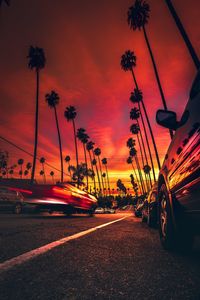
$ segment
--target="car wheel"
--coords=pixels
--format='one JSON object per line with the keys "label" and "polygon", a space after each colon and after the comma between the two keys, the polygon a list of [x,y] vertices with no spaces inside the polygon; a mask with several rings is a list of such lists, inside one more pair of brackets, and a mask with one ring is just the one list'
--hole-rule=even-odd
{"label": "car wheel", "polygon": [[180,224],[176,224],[176,228],[175,226],[172,218],[172,214],[170,205],[168,192],[166,187],[164,183],[161,187],[159,194],[158,212],[159,220],[159,231],[161,243],[165,250],[177,250],[182,252],[186,252],[190,249],[191,249],[193,242],[193,236],[190,234],[185,230],[178,225]]}
{"label": "car wheel", "polygon": [[17,203],[14,208],[14,214],[21,214],[22,210],[22,205],[19,203]]}

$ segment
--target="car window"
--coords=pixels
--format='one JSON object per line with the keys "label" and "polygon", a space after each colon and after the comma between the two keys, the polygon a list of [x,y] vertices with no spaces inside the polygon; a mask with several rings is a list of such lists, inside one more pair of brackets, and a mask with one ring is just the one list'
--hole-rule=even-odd
{"label": "car window", "polygon": [[192,88],[190,94],[190,99],[192,99],[196,97],[196,96],[200,91],[200,73],[199,73],[194,81],[193,86],[192,84]]}

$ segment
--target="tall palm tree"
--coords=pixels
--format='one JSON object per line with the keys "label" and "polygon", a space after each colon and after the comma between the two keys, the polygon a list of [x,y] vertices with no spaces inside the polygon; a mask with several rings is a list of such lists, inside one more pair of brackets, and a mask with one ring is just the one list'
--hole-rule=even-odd
{"label": "tall palm tree", "polygon": [[94,165],[93,166],[91,152],[94,148],[94,142],[90,141],[88,143],[87,141],[86,148],[89,154],[91,166],[92,170],[94,174],[93,179],[94,185],[95,195],[96,193],[96,182],[95,178]]}
{"label": "tall palm tree", "polygon": [[104,192],[104,184],[102,176],[102,168],[100,158],[101,153],[101,149],[97,147],[97,148],[94,149],[94,150],[95,157],[96,155],[98,159],[100,172],[101,178],[102,188]]}
{"label": "tall palm tree", "polygon": [[182,23],[171,1],[172,0],[165,0],[165,1],[176,24],[184,41],[189,52],[192,58],[194,64],[197,69],[197,71],[200,67],[200,62],[196,52],[190,40]]}
{"label": "tall palm tree", "polygon": [[99,192],[101,192],[102,191],[101,182],[99,174],[99,172],[97,164],[97,160],[95,159],[94,150],[93,151],[93,158],[92,163],[94,167],[95,165],[97,176],[99,188]]}
{"label": "tall palm tree", "polygon": [[10,4],[10,0],[0,0],[0,8],[2,4],[4,1],[7,6],[11,5]]}
{"label": "tall palm tree", "polygon": [[[75,107],[71,106],[67,107],[66,108],[66,109],[64,113],[64,115],[68,122],[71,121],[73,125],[74,137],[75,146],[76,156],[76,167],[78,171],[78,164],[79,166],[78,158],[78,154],[77,141],[76,132],[75,119],[77,115],[77,113]],[[78,182],[77,184],[79,188],[79,174],[78,176]]]}
{"label": "tall palm tree", "polygon": [[110,184],[108,172],[107,162],[107,158],[103,158],[102,160],[102,164],[105,166],[106,172],[107,181],[109,194],[110,194]]}
{"label": "tall palm tree", "polygon": [[35,121],[35,140],[34,147],[33,164],[31,178],[31,183],[33,183],[35,175],[36,160],[37,154],[38,134],[38,125],[39,105],[39,80],[40,70],[44,68],[45,66],[46,59],[45,56],[44,51],[42,48],[30,46],[28,55],[29,63],[28,61],[28,66],[31,70],[35,69],[36,73],[36,102]]}
{"label": "tall palm tree", "polygon": [[70,156],[67,155],[65,158],[66,163],[68,163],[68,171],[70,175],[70,177],[72,177],[70,165],[70,160],[71,160]]}
{"label": "tall palm tree", "polygon": [[88,141],[89,137],[86,133],[86,130],[83,128],[79,128],[77,131],[77,137],[83,145],[84,153],[85,160],[86,170],[86,171],[87,189],[86,187],[87,191],[89,187],[88,184],[88,165],[87,160],[86,149],[86,145]]}
{"label": "tall palm tree", "polygon": [[26,169],[28,170],[28,173],[30,169],[31,171],[32,165],[29,161],[26,165]]}
{"label": "tall palm tree", "polygon": [[23,172],[23,168],[22,168],[24,161],[23,159],[19,159],[18,162],[19,167],[20,165],[20,169],[19,173],[21,180],[22,178]]}
{"label": "tall palm tree", "polygon": [[[153,67],[157,82],[162,101],[164,109],[167,110],[167,106],[166,101],[162,87],[159,76],[155,60],[149,40],[147,35],[146,28],[147,27],[145,27],[148,22],[150,10],[150,6],[149,5],[146,1],[142,0],[135,0],[135,2],[133,6],[129,7],[127,15],[128,17],[127,19],[129,27],[134,30],[141,30],[142,28],[144,35],[145,39],[150,55],[152,61]],[[173,133],[171,130],[170,133],[171,138],[173,137]]]}
{"label": "tall palm tree", "polygon": [[[147,112],[146,107],[143,100],[143,96],[141,90],[140,91],[138,85],[133,68],[136,66],[136,57],[132,51],[128,50],[122,55],[121,60],[121,66],[124,71],[131,71],[134,83],[136,88],[132,94],[131,92],[131,96],[130,99],[133,103],[137,103],[140,111],[141,116],[141,120],[142,122],[145,135],[146,142],[147,144],[151,162],[153,165],[153,161],[150,149],[149,142],[147,134],[147,132],[143,117],[141,110],[140,101],[142,104],[142,106],[145,116],[148,126],[152,141],[158,165],[159,170],[160,168],[160,162],[157,147],[156,145],[154,136],[149,119]],[[155,173],[154,175],[154,181],[155,179]]]}
{"label": "tall palm tree", "polygon": [[50,94],[46,94],[45,96],[46,102],[47,102],[49,107],[54,110],[55,117],[57,130],[58,134],[59,148],[60,154],[61,172],[61,182],[63,182],[63,163],[62,148],[61,137],[60,132],[58,119],[56,106],[59,104],[59,96],[56,92],[52,90]]}
{"label": "tall palm tree", "polygon": [[[44,157],[41,157],[40,160],[41,165],[42,163],[42,167],[43,175],[42,173],[44,180],[45,185],[46,183],[46,176],[45,171],[44,164],[46,160]],[[40,174],[41,176],[41,171]]]}

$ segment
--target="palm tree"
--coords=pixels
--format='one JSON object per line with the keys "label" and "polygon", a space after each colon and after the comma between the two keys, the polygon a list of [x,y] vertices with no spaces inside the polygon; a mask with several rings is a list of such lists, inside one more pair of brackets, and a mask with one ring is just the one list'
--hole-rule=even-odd
{"label": "palm tree", "polygon": [[9,174],[11,175],[11,178],[13,178],[14,170],[12,168],[9,170]]}
{"label": "palm tree", "polygon": [[133,160],[131,156],[130,155],[127,159],[127,164],[131,164],[132,166],[133,171],[136,179],[140,188],[140,191],[142,195],[142,190],[141,185],[136,172],[135,168],[133,164]]}
{"label": "palm tree", "polygon": [[21,179],[22,179],[23,171],[22,164],[23,166],[24,160],[23,159],[19,159],[18,162],[19,167],[20,165],[20,169],[19,174]]}
{"label": "palm tree", "polygon": [[95,158],[94,149],[93,151],[93,158],[92,162],[93,166],[97,167],[96,168],[97,178],[98,178],[99,192],[101,192],[102,191],[100,178],[99,173],[98,167],[97,164],[97,160]]}
{"label": "palm tree", "polygon": [[[139,90],[136,78],[133,69],[136,65],[136,57],[132,51],[128,50],[122,55],[121,60],[121,66],[124,71],[131,71],[133,79],[136,89],[131,94],[130,100],[134,103],[137,103],[140,111],[141,117],[141,119],[145,135],[146,142],[148,147],[148,151],[150,151],[149,155],[150,153],[151,164],[153,164],[153,161],[150,149],[146,128],[144,121],[143,116],[141,112],[140,101],[142,104],[142,106],[145,116],[148,126],[153,144],[159,170],[160,168],[160,162],[156,145],[155,140],[151,126],[147,112],[143,99],[142,91],[140,90]],[[154,176],[154,180],[156,181],[155,177],[155,173]]]}
{"label": "palm tree", "polygon": [[35,138],[34,149],[33,164],[31,178],[31,183],[33,183],[35,174],[36,160],[37,154],[38,134],[38,125],[39,105],[39,78],[40,70],[44,68],[45,67],[45,63],[46,61],[44,51],[42,48],[30,46],[29,50],[28,59],[29,59],[28,66],[31,70],[35,69],[36,73],[36,102],[35,121]]}
{"label": "palm tree", "polygon": [[30,172],[26,169],[24,172],[24,176],[26,177],[29,173]]}
{"label": "palm tree", "polygon": [[[66,108],[66,109],[64,113],[64,115],[68,122],[71,121],[72,121],[74,134],[75,149],[76,153],[76,165],[78,171],[78,164],[79,166],[78,157],[78,153],[77,142],[76,131],[75,120],[77,113],[75,107],[71,106],[67,107]],[[78,176],[78,188],[79,186],[79,174]]]}
{"label": "palm tree", "polygon": [[52,177],[52,181],[54,185],[54,172],[52,171],[51,170],[50,175]]}
{"label": "palm tree", "polygon": [[94,151],[95,156],[99,157],[98,158],[99,165],[101,178],[102,188],[104,192],[104,184],[102,176],[102,168],[100,158],[101,153],[101,149],[99,148],[95,148]]}
{"label": "palm tree", "polygon": [[7,6],[11,5],[10,4],[10,0],[0,0],[0,8],[2,4],[4,1]]}
{"label": "palm tree", "polygon": [[62,148],[61,137],[60,132],[58,119],[56,106],[59,104],[59,96],[56,92],[52,90],[50,94],[46,94],[45,97],[47,103],[50,108],[50,109],[54,109],[55,118],[56,122],[57,131],[58,135],[59,147],[60,156],[61,170],[61,182],[63,182],[63,163]]}
{"label": "palm tree", "polygon": [[92,170],[94,174],[93,179],[94,185],[95,195],[96,193],[96,182],[95,178],[94,165],[93,166],[91,152],[94,148],[94,142],[90,141],[88,143],[87,141],[86,148],[89,154],[91,166]]}
{"label": "palm tree", "polygon": [[46,177],[45,173],[44,164],[46,160],[44,157],[41,157],[40,160],[41,165],[42,163],[42,168],[43,174],[42,174],[41,173],[40,171],[40,175],[42,175],[43,175],[44,179],[44,183],[46,184]]}
{"label": "palm tree", "polygon": [[132,157],[134,157],[136,164],[140,180],[142,191],[144,195],[145,191],[145,190],[143,178],[141,171],[140,165],[139,162],[137,155],[137,149],[136,151],[135,147],[132,147],[130,150],[129,155]]}
{"label": "palm tree", "polygon": [[70,175],[71,178],[72,176],[71,177],[72,173],[71,175],[70,161],[71,160],[70,156],[66,156],[65,159],[66,163],[68,163],[68,171]]}
{"label": "palm tree", "polygon": [[110,194],[110,183],[108,173],[107,162],[107,158],[103,158],[102,160],[102,164],[105,166],[106,172],[107,181],[109,194]]}
{"label": "palm tree", "polygon": [[[133,6],[129,7],[127,15],[128,17],[127,19],[129,27],[134,30],[140,30],[142,29],[144,34],[145,40],[149,51],[153,66],[158,86],[162,101],[165,110],[167,110],[167,106],[163,90],[161,84],[157,68],[152,50],[150,44],[147,34],[145,26],[148,22],[150,10],[150,6],[149,5],[146,1],[142,0],[135,0],[135,4]],[[173,137],[173,133],[171,130],[170,133],[171,138]]]}
{"label": "palm tree", "polygon": [[189,38],[181,21],[171,1],[172,0],[165,0],[165,1],[176,24],[185,43],[192,58],[194,64],[197,69],[197,71],[200,67],[200,62],[196,52]]}
{"label": "palm tree", "polygon": [[32,165],[29,161],[26,165],[26,169],[29,171],[32,167]]}
{"label": "palm tree", "polygon": [[79,128],[77,131],[77,137],[83,145],[84,153],[85,161],[86,169],[86,173],[87,187],[87,191],[88,189],[88,165],[87,160],[86,149],[86,145],[88,141],[89,137],[86,133],[86,130],[83,128]]}

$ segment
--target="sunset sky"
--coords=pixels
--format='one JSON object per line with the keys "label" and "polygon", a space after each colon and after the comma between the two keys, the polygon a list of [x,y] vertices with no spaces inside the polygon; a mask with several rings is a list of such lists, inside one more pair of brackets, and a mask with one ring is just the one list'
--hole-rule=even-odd
{"label": "sunset sky", "polygon": [[[38,157],[44,156],[49,163],[59,168],[59,151],[57,134],[53,111],[48,108],[45,102],[45,95],[53,89],[60,95],[60,102],[58,111],[63,147],[63,156],[70,155],[73,164],[75,164],[75,156],[72,124],[67,122],[64,118],[65,106],[74,105],[77,110],[76,127],[84,127],[91,139],[102,151],[102,158],[107,156],[110,175],[114,186],[117,179],[121,179],[125,182],[129,181],[131,169],[127,164],[128,150],[126,146],[126,141],[131,135],[129,128],[133,122],[129,119],[129,113],[133,105],[128,99],[133,88],[133,82],[130,72],[124,72],[120,66],[120,59],[125,50],[129,49],[135,52],[137,59],[136,76],[144,95],[144,99],[155,135],[160,155],[162,161],[169,144],[169,136],[168,131],[158,126],[155,121],[156,110],[163,107],[155,79],[149,55],[142,32],[130,30],[127,23],[127,10],[134,2],[129,0],[56,0],[11,0],[10,8],[3,3],[0,9],[0,47],[1,51],[0,60],[0,135],[10,140],[33,154],[35,101],[35,72],[28,69],[27,64],[28,49],[30,45],[43,47],[46,57],[46,67],[41,71]],[[147,32],[156,60],[161,80],[169,109],[177,112],[179,117],[182,113],[188,98],[190,87],[196,71],[183,41],[168,10],[164,0],[147,0],[151,7],[151,12]],[[200,35],[199,22],[200,0],[173,0],[174,5],[182,21],[198,55],[200,55]],[[8,149],[10,156],[10,164],[15,163],[18,158],[24,158],[26,162],[33,160],[0,140],[0,149]],[[78,145],[81,161],[83,161],[82,145]],[[37,175],[41,169],[38,162],[37,169]]]}

